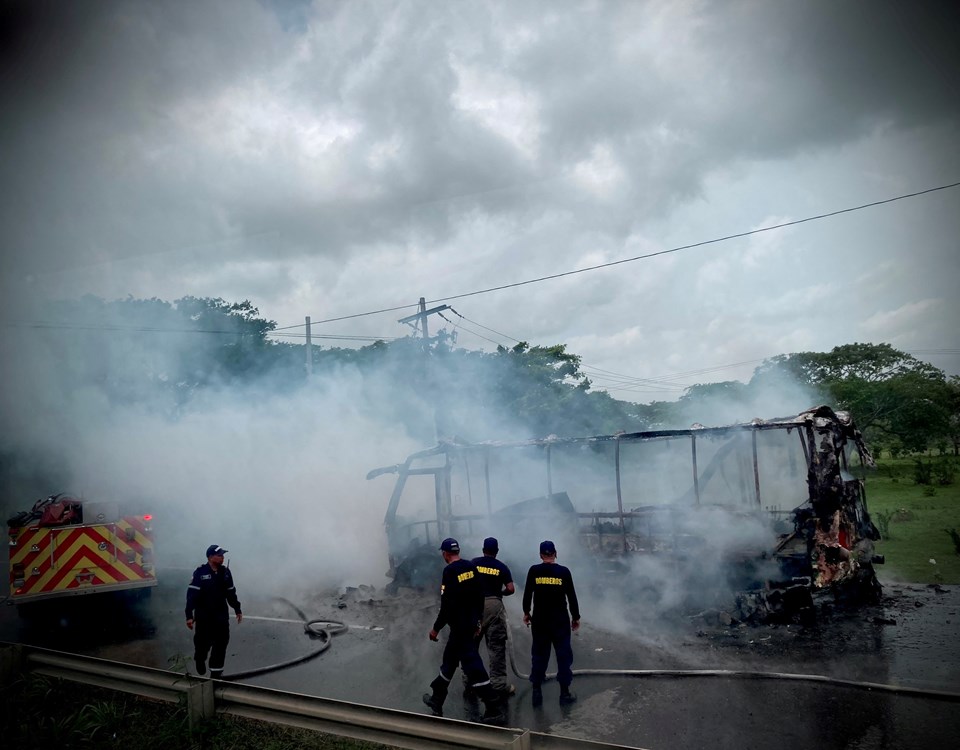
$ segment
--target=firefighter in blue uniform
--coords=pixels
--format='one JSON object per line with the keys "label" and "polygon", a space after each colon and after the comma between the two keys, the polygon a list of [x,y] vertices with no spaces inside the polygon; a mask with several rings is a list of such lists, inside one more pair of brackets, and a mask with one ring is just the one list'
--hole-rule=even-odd
{"label": "firefighter in blue uniform", "polygon": [[515,586],[509,566],[496,558],[499,551],[498,539],[489,536],[483,543],[483,555],[472,560],[480,575],[484,596],[484,606],[481,627],[481,637],[485,640],[489,656],[489,672],[491,684],[494,690],[506,697],[515,693],[515,687],[507,682],[506,663],[506,647],[508,636],[506,614],[502,598],[515,593]]}
{"label": "firefighter in blue uniform", "polygon": [[[560,704],[569,704],[576,701],[576,696],[570,690],[573,657],[571,643],[571,632],[580,629],[580,611],[571,573],[568,568],[556,563],[557,552],[554,542],[547,540],[540,544],[541,563],[531,567],[527,574],[522,603],[523,621],[528,627],[532,625],[531,673],[530,680],[533,686],[532,700],[535,706],[542,703],[541,685],[544,680],[552,646],[556,653],[558,669],[557,678],[561,689]],[[531,615],[531,603],[534,608]]]}
{"label": "firefighter in blue uniform", "polygon": [[446,565],[442,577],[440,610],[428,635],[430,641],[438,641],[440,629],[449,625],[449,633],[439,673],[430,685],[432,693],[423,694],[423,701],[437,717],[442,715],[442,707],[447,695],[450,683],[459,664],[467,675],[470,687],[485,704],[484,720],[498,719],[503,715],[502,702],[491,686],[489,678],[478,652],[476,638],[480,629],[484,599],[478,572],[474,564],[459,557],[460,549],[458,541],[449,537],[441,543],[440,550]]}
{"label": "firefighter in blue uniform", "polygon": [[194,631],[195,664],[198,674],[205,675],[208,653],[211,678],[222,679],[226,649],[230,638],[228,605],[234,609],[238,625],[242,620],[241,604],[238,599],[231,572],[224,564],[224,554],[228,551],[217,545],[210,545],[206,550],[207,562],[196,569],[187,590],[185,611],[187,628]]}

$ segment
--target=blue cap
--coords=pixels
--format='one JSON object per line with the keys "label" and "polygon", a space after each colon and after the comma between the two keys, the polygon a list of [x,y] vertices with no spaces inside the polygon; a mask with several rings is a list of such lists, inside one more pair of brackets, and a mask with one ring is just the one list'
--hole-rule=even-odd
{"label": "blue cap", "polygon": [[482,551],[498,552],[499,550],[498,540],[493,537],[484,538]]}
{"label": "blue cap", "polygon": [[216,555],[222,555],[229,551],[216,544],[209,546],[206,551],[206,556],[209,557]]}
{"label": "blue cap", "polygon": [[547,555],[556,555],[557,551],[554,542],[549,540],[546,540],[540,543],[540,554]]}
{"label": "blue cap", "polygon": [[460,553],[460,548],[459,544],[457,540],[453,538],[447,538],[442,541],[440,546],[440,550],[453,553]]}

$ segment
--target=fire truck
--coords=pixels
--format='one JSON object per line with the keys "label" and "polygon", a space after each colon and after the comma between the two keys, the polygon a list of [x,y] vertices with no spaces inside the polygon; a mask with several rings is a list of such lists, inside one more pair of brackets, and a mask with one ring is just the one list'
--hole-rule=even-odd
{"label": "fire truck", "polygon": [[151,515],[122,515],[116,502],[88,502],[60,493],[40,500],[29,510],[8,519],[10,574],[10,600],[18,605],[60,597],[122,591],[146,595],[157,585]]}

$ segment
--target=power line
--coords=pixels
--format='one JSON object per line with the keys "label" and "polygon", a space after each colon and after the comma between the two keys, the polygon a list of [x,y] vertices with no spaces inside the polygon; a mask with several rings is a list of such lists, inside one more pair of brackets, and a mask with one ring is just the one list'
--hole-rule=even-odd
{"label": "power line", "polygon": [[[580,362],[580,370],[600,372],[613,377],[608,378],[592,376],[588,371],[584,373],[589,377],[592,383],[597,382],[606,390],[619,390],[653,392],[673,392],[686,390],[687,384],[673,383],[664,378],[640,378],[606,370]],[[520,339],[515,338],[468,318],[451,306],[450,310],[462,319],[504,338],[519,343]],[[463,325],[463,330],[499,346],[496,342],[473,331]],[[619,388],[601,384],[605,380],[614,383],[619,383],[632,386]],[[711,369],[723,369],[723,367],[730,367],[741,366],[742,362]],[[685,373],[668,377],[682,377]]]}
{"label": "power line", "polygon": [[[762,362],[770,358],[763,358],[698,369],[649,378],[633,376],[602,369],[581,361],[579,369],[602,373],[601,377],[591,376],[587,373],[592,382],[606,381],[632,387],[617,387],[600,386],[612,390],[635,390],[663,392],[686,390],[690,385],[677,382],[677,380],[721,370]],[[451,306],[450,310],[462,319],[502,337],[517,342],[521,341],[466,317]],[[497,343],[464,327],[463,329],[492,343]]]}
{"label": "power line", "polygon": [[[535,278],[426,301],[429,304],[449,301],[570,276],[668,254],[754,235],[857,211],[960,186],[959,181],[952,183],[897,196],[773,225],[689,244],[584,268]],[[316,321],[316,324],[361,317],[415,307],[417,305],[406,305]],[[275,329],[282,330],[306,326],[302,323]]]}
{"label": "power line", "polygon": [[249,335],[254,332],[220,330],[214,329],[183,329],[141,326],[95,325],[86,325],[62,323],[34,322],[11,322],[1,324],[5,327],[37,329],[64,330],[104,331],[117,332],[149,332],[172,333],[198,333],[232,335]]}
{"label": "power line", "polygon": [[[257,332],[251,331],[211,329],[186,329],[144,326],[93,325],[41,322],[11,322],[1,324],[9,328],[22,328],[52,330],[98,331],[128,333],[196,333],[239,336],[252,335]],[[331,334],[321,335],[313,334],[312,338],[336,340],[377,341],[393,341],[400,337],[381,337],[365,335],[337,335]],[[280,336],[298,338],[306,338],[306,334],[290,333],[282,333],[276,334],[271,330],[263,333],[268,336]]]}
{"label": "power line", "polygon": [[581,368],[589,378],[592,386],[608,390],[646,390],[655,389],[659,391],[684,391],[688,386],[681,383],[672,383],[643,378],[612,378],[608,376],[593,374],[594,368],[588,365],[581,365]]}
{"label": "power line", "polygon": [[[315,325],[362,317],[412,308],[417,308],[419,304],[409,304],[360,313],[312,321],[310,325]],[[305,327],[306,323],[292,325],[272,329],[275,331],[281,331],[296,328]]]}
{"label": "power line", "polygon": [[[382,341],[394,341],[404,337],[392,336],[346,335],[338,335],[328,334],[324,335],[311,333],[311,339],[342,340],[371,341],[371,342]],[[282,337],[304,339],[308,338],[306,333],[285,333],[273,334],[273,332],[268,332],[270,336],[276,335]]]}
{"label": "power line", "polygon": [[954,183],[864,204],[770,226],[747,231],[655,252],[580,269],[541,277],[471,292],[430,300],[429,303],[442,302],[545,281],[601,269],[667,254],[744,237],[856,211],[959,186],[960,182]]}
{"label": "power line", "polygon": [[453,308],[451,306],[450,310],[464,320],[469,322],[495,334],[503,338],[517,343],[521,343],[521,340],[502,333],[477,322],[470,319],[463,315]]}
{"label": "power line", "polygon": [[[467,327],[461,324],[454,327],[458,327],[462,330],[499,347],[501,345],[497,342],[472,330]],[[456,325],[454,323],[440,313],[440,317],[442,318],[452,325]]]}

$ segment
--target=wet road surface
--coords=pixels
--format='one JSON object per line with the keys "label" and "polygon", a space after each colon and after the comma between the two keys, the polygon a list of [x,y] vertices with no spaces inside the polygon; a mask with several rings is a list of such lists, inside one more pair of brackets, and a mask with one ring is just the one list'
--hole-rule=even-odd
{"label": "wet road surface", "polygon": [[[506,724],[569,736],[657,749],[806,747],[858,749],[954,747],[960,732],[960,706],[955,702],[813,683],[765,680],[585,676],[575,678],[576,705],[560,707],[556,682],[545,684],[543,707],[532,707],[529,684],[511,674],[518,693],[510,701]],[[575,669],[719,669],[818,674],[844,679],[960,692],[960,587],[886,586],[884,604],[849,616],[830,616],[820,626],[730,627],[708,622],[710,617],[629,627],[630,635],[618,634],[611,623],[591,620],[589,598],[584,605],[584,625],[574,639]],[[349,626],[320,656],[296,666],[244,679],[247,684],[425,713],[420,697],[437,672],[443,644],[430,643],[426,636],[436,612],[435,596],[406,591],[394,598],[372,588],[289,596],[296,606],[273,598],[245,595],[239,579],[246,620],[232,624],[226,674],[268,666],[310,654],[323,644],[305,633],[297,608],[308,617],[340,621]],[[0,638],[152,667],[191,669],[192,638],[183,621],[183,587],[163,583],[138,607],[85,596],[57,606],[34,622],[20,619],[12,606],[0,606]],[[483,707],[462,699],[458,674],[443,711],[447,717],[476,720]],[[528,669],[530,636],[524,627],[510,629],[520,671]],[[519,601],[506,600],[511,623],[520,623]],[[182,582],[184,574],[162,575],[161,580]]]}

